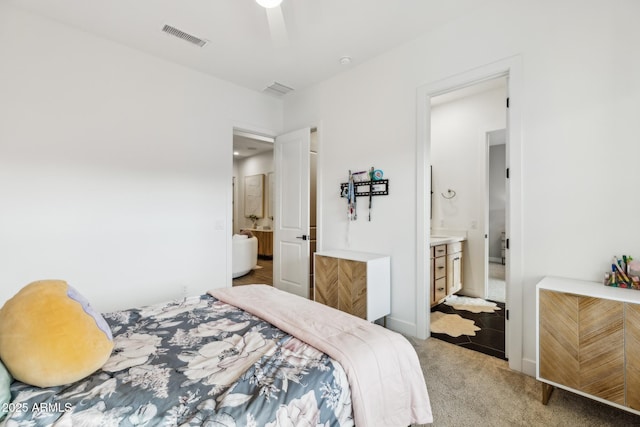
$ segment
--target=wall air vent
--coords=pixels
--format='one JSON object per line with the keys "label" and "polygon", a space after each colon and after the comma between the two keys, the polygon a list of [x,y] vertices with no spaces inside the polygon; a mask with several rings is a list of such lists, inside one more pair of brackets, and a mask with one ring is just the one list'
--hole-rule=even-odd
{"label": "wall air vent", "polygon": [[274,82],[263,90],[263,92],[268,93],[279,96],[282,96],[294,90],[293,88],[287,86],[277,82]]}
{"label": "wall air vent", "polygon": [[180,30],[174,27],[165,24],[161,31],[181,39],[198,46],[203,47],[208,41],[197,37]]}

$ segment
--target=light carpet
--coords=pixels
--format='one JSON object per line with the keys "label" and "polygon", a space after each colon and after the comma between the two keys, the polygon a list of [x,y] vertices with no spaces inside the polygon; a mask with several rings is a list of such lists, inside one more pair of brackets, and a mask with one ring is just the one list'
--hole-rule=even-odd
{"label": "light carpet", "polygon": [[476,326],[474,320],[465,319],[457,314],[446,314],[439,311],[435,311],[431,313],[430,328],[431,332],[436,333],[443,333],[453,337],[458,337],[462,335],[475,336],[475,332],[480,330],[480,328]]}
{"label": "light carpet", "polygon": [[479,298],[466,297],[455,295],[450,295],[444,302],[445,304],[451,306],[457,310],[466,310],[475,313],[479,313],[484,312],[489,314],[501,309],[496,303]]}
{"label": "light carpet", "polygon": [[554,426],[571,427],[619,427],[640,425],[640,417],[581,396],[559,389],[555,389],[547,406],[541,403],[541,385],[532,377],[510,370],[506,361],[463,348],[437,339],[418,340],[411,338],[421,363],[431,401],[434,418],[433,427],[544,427]]}

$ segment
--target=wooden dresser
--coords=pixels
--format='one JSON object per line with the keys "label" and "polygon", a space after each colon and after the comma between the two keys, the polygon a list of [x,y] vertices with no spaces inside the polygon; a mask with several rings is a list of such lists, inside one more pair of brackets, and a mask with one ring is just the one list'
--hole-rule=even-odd
{"label": "wooden dresser", "polygon": [[542,400],[546,405],[554,386],[559,387],[599,401],[640,415],[640,323],[640,291],[609,287],[600,283],[550,277],[546,277],[538,283],[536,295],[537,311],[537,379],[543,383]]}
{"label": "wooden dresser", "polygon": [[390,257],[385,255],[340,250],[316,252],[314,256],[314,300],[321,303],[370,321],[374,321],[390,314]]}

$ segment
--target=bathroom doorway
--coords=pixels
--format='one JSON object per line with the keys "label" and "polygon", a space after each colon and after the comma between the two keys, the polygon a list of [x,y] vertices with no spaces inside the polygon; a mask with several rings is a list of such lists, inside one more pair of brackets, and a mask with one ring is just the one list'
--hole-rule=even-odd
{"label": "bathroom doorway", "polygon": [[[462,306],[461,301],[480,304],[488,304],[487,291],[489,272],[504,265],[495,266],[489,262],[492,237],[491,220],[494,216],[491,207],[490,168],[487,140],[492,136],[497,139],[501,128],[502,136],[506,135],[507,115],[506,103],[507,93],[507,76],[501,76],[431,97],[430,121],[431,125],[431,165],[433,169],[433,188],[434,198],[431,225],[431,236],[460,236],[465,238],[462,244],[462,288],[454,295],[447,296],[445,302],[431,307],[431,317],[437,321],[433,336],[437,338],[447,340],[449,336],[439,325],[450,316],[460,316],[467,319],[466,310],[452,311]],[[465,348],[492,354],[505,359],[505,326],[504,307],[497,307],[488,316],[474,315],[472,321],[476,330],[474,334],[455,337],[456,342],[464,342]],[[504,188],[503,184],[502,205],[502,231],[504,231]],[[445,276],[452,274],[447,266]],[[502,295],[500,303],[506,301]],[[500,173],[504,176],[504,166]]]}
{"label": "bathroom doorway", "polygon": [[[522,146],[521,108],[522,92],[522,72],[521,57],[516,56],[477,67],[419,87],[417,97],[418,127],[417,131],[418,185],[417,198],[418,235],[416,242],[418,259],[425,260],[418,263],[416,274],[419,284],[417,291],[417,336],[424,339],[430,335],[430,320],[429,311],[425,309],[425,303],[430,297],[430,278],[431,272],[429,260],[430,238],[430,207],[428,197],[431,184],[429,169],[432,160],[431,121],[431,98],[498,78],[506,78],[507,89],[509,104],[506,108],[506,162],[510,172],[506,192],[506,237],[507,241],[505,279],[506,285],[506,310],[507,318],[505,331],[506,349],[510,368],[528,373],[536,367],[522,358],[522,238],[521,156]],[[458,156],[479,158],[483,163],[486,156],[486,132],[501,128],[478,126],[475,149],[457,152]],[[477,218],[468,218],[461,228],[473,231],[476,235],[484,225],[484,213]],[[484,296],[484,275],[480,275],[480,279],[472,284],[479,298]],[[485,180],[484,169],[477,165],[473,168],[480,173],[477,179],[484,184]],[[481,233],[480,249],[482,255],[485,244],[485,235]],[[437,184],[437,165],[433,163],[434,184]],[[481,255],[479,264],[484,271],[487,264]],[[441,182],[444,187],[443,194],[448,194],[449,184]],[[460,117],[452,122],[452,130],[461,121]],[[458,200],[462,201],[462,193],[457,192]],[[434,198],[439,190],[434,187]],[[478,195],[483,200],[485,191]],[[474,246],[477,253],[478,240]],[[481,199],[479,204],[484,207]]]}
{"label": "bathroom doorway", "polygon": [[[450,91],[441,95],[431,97],[430,119],[431,123],[431,155],[433,203],[430,226],[432,236],[464,236],[462,272],[463,280],[461,294],[469,297],[486,298],[489,241],[491,237],[490,222],[490,182],[487,178],[490,167],[487,155],[487,137],[494,134],[494,130],[501,129],[506,134],[506,113],[507,79],[503,76]],[[504,194],[503,190],[502,227],[504,232]]]}

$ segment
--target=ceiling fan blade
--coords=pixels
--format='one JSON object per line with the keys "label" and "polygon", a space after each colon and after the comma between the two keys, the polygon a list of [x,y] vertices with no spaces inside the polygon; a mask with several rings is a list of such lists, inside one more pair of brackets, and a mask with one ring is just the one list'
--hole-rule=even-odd
{"label": "ceiling fan blade", "polygon": [[282,46],[288,44],[288,35],[283,13],[281,6],[272,8],[266,9],[267,19],[271,35],[272,41],[277,45]]}

